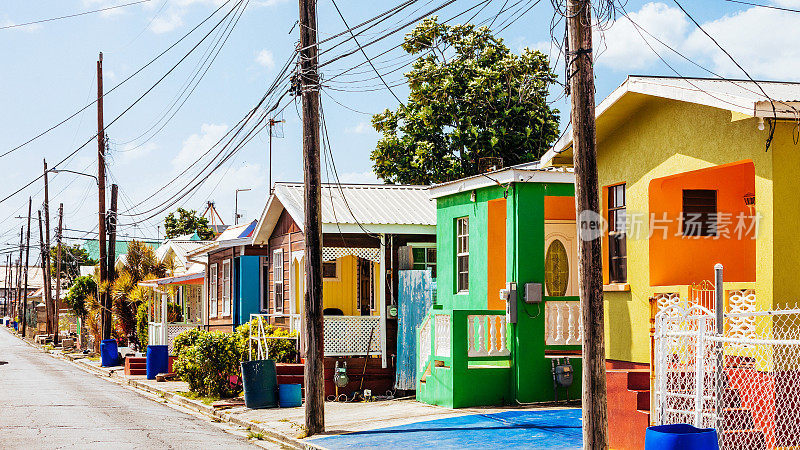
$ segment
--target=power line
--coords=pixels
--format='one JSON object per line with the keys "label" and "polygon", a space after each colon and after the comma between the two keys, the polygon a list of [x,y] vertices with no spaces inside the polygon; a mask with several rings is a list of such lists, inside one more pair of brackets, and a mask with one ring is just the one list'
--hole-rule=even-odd
{"label": "power line", "polygon": [[64,19],[77,17],[100,12],[111,10],[138,4],[150,2],[152,0],[140,0],[134,2],[113,6],[89,11],[51,18],[38,20],[25,23],[8,25],[0,27],[0,30],[27,26],[37,24],[53,21]]}
{"label": "power line", "polygon": [[800,13],[800,10],[785,7],[781,7],[777,6],[753,3],[745,1],[737,0],[723,0],[728,2],[741,4],[758,7],[777,10],[791,12]]}
{"label": "power line", "polygon": [[[389,86],[381,75],[375,67],[372,61],[356,38],[351,29],[350,33],[354,41],[361,51],[367,61],[372,68],[375,72],[375,74],[379,77],[383,84],[401,105],[404,103],[402,101]],[[335,0],[331,0],[339,16],[342,20],[345,26],[349,28],[349,26],[346,21]]]}

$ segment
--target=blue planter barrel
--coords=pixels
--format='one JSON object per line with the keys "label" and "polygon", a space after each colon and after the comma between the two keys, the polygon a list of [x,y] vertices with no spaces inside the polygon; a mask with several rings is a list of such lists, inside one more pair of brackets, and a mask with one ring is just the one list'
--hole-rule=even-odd
{"label": "blue planter barrel", "polygon": [[278,390],[280,407],[298,407],[302,406],[301,384],[280,384]]}
{"label": "blue planter barrel", "polygon": [[15,321],[13,321],[11,322],[13,327],[15,331],[18,330],[18,323]]}
{"label": "blue planter barrel", "polygon": [[168,372],[168,345],[148,345],[146,352],[146,377],[149,381],[155,379],[157,374]]}
{"label": "blue planter barrel", "polygon": [[645,450],[719,450],[718,438],[716,430],[712,428],[705,429],[686,424],[671,424],[669,425],[652,426],[647,428],[645,438]]}
{"label": "blue planter barrel", "polygon": [[100,347],[101,359],[101,367],[109,367],[117,365],[118,359],[118,350],[117,341],[114,339],[107,339],[101,341]]}
{"label": "blue planter barrel", "polygon": [[278,394],[276,365],[274,360],[255,360],[241,363],[242,375],[242,381],[244,393],[245,406],[253,409],[278,407]]}

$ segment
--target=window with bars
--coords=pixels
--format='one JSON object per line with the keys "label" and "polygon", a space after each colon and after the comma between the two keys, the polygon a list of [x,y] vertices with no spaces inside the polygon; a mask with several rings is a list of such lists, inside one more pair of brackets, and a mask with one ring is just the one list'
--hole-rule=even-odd
{"label": "window with bars", "polygon": [[284,266],[283,249],[278,249],[273,252],[273,278],[274,304],[275,312],[282,312],[284,308]]}
{"label": "window with bars", "polygon": [[231,316],[231,260],[223,260],[222,269],[222,298],[223,304],[222,306],[223,310],[222,312],[223,316]]}
{"label": "window with bars", "polygon": [[216,317],[218,308],[218,265],[215,263],[210,265],[209,288],[209,317]]}
{"label": "window with bars", "polygon": [[717,190],[688,189],[683,191],[682,226],[682,236],[693,237],[717,236]]}
{"label": "window with bars", "polygon": [[625,184],[608,187],[608,223],[609,275],[609,281],[613,283],[623,283],[627,282],[627,260],[626,237],[626,197]]}
{"label": "window with bars", "polygon": [[458,293],[468,292],[469,286],[469,221],[468,217],[456,218],[456,289]]}
{"label": "window with bars", "polygon": [[327,262],[322,262],[322,272],[324,280],[338,280],[339,276],[338,275],[338,260]]}

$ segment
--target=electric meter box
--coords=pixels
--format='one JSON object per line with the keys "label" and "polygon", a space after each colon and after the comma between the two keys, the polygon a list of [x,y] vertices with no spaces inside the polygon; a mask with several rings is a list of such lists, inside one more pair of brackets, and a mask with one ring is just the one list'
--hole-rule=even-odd
{"label": "electric meter box", "polygon": [[528,304],[537,304],[542,302],[542,283],[525,283],[525,290],[524,301]]}

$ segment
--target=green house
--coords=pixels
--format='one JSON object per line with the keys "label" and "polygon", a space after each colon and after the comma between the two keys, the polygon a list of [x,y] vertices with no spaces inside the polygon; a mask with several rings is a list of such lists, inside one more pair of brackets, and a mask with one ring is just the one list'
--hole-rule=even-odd
{"label": "green house", "polygon": [[[577,235],[574,200],[574,174],[568,170],[541,170],[531,163],[433,186],[429,191],[437,201],[437,248],[438,254],[437,299],[418,330],[417,371],[417,399],[427,403],[452,407],[511,404],[554,400],[553,360],[565,362],[567,357],[573,368],[574,379],[568,398],[577,399],[580,392],[580,320],[577,284]],[[500,297],[503,289],[510,290],[510,304]],[[560,388],[559,399],[565,399],[566,389]]]}

